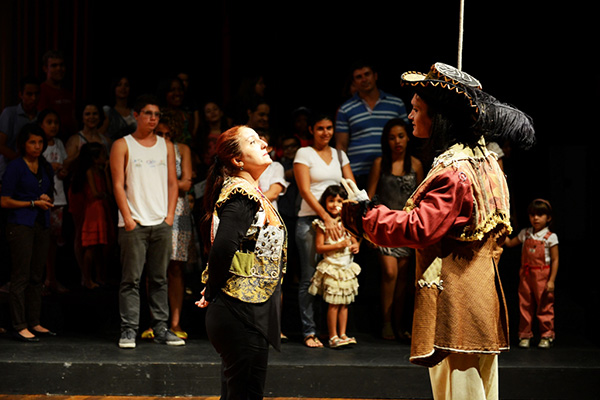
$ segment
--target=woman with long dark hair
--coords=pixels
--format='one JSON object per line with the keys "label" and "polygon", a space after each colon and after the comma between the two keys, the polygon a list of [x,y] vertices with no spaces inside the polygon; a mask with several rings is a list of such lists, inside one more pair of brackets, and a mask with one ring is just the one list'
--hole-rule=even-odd
{"label": "woman with long dark hair", "polygon": [[121,76],[111,82],[111,98],[114,103],[109,105],[105,105],[102,110],[105,115],[104,121],[99,130],[112,142],[135,131],[137,123],[134,117],[131,102],[131,80],[126,76]]}
{"label": "woman with long dark hair", "polygon": [[10,248],[12,264],[9,295],[11,316],[15,339],[27,342],[39,341],[38,336],[55,334],[40,324],[43,277],[50,241],[50,210],[53,206],[52,199],[54,188],[52,167],[42,155],[47,145],[46,137],[41,127],[36,122],[23,126],[17,138],[17,149],[20,156],[9,163],[3,178],[0,201],[2,208],[8,209],[7,228],[7,238]]}
{"label": "woman with long dark hair", "polygon": [[[379,202],[394,210],[401,210],[405,205],[407,200],[424,178],[423,167],[419,159],[412,155],[409,147],[411,142],[410,137],[411,130],[409,125],[403,118],[393,118],[387,122],[383,129],[381,140],[382,156],[375,159],[371,168],[367,184],[367,193],[371,199],[376,195]],[[396,339],[405,341],[410,339],[410,320],[404,310],[408,310],[410,289],[409,284],[409,262],[415,251],[407,247],[388,247],[378,246],[378,256],[381,267],[382,338],[387,339]]]}
{"label": "woman with long dark hair", "polygon": [[253,129],[246,126],[236,126],[221,134],[217,141],[217,154],[206,181],[206,191],[204,196],[205,216],[202,222],[204,242],[208,253],[208,265],[203,274],[203,281],[206,285],[202,299],[196,303],[200,308],[206,308],[206,327],[209,339],[222,359],[221,399],[263,398],[267,368],[269,344],[279,351],[280,345],[281,283],[285,269],[287,249],[287,232],[280,216],[258,186],[258,179],[272,161],[267,151],[267,146]]}

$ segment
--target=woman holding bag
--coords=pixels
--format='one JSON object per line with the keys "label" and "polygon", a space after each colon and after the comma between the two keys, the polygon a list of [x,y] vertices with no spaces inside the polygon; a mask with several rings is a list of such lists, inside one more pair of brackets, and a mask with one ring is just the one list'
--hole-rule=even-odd
{"label": "woman holding bag", "polygon": [[315,248],[315,232],[312,226],[313,221],[319,217],[323,222],[328,236],[336,241],[342,236],[343,232],[335,221],[319,203],[319,199],[328,186],[339,184],[343,178],[355,181],[348,158],[344,152],[339,152],[329,145],[334,133],[333,119],[326,115],[315,115],[309,126],[309,131],[313,137],[312,145],[298,149],[294,161],[294,176],[302,199],[296,226],[296,242],[298,246],[300,269],[300,281],[298,287],[298,295],[304,343],[307,347],[314,348],[324,347],[318,337],[314,315],[314,306],[315,298],[307,292],[317,264],[317,256]]}

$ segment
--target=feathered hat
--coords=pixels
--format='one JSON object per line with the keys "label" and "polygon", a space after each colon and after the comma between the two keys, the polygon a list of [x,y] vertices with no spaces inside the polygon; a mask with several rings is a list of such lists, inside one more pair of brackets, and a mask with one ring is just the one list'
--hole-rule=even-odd
{"label": "feathered hat", "polygon": [[473,126],[478,132],[482,132],[487,139],[495,140],[502,139],[509,139],[524,148],[530,148],[535,142],[535,136],[531,118],[521,111],[509,105],[500,102],[492,96],[483,92],[481,82],[469,74],[447,64],[439,62],[432,65],[428,73],[412,71],[406,72],[401,75],[401,85],[414,87],[416,93],[429,104],[435,104],[436,108],[451,113],[458,113],[473,120]]}

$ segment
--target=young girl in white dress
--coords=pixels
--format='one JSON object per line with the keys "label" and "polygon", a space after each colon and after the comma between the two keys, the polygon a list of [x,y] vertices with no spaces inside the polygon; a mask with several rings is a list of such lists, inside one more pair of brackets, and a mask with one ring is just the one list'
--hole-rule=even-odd
{"label": "young girl in white dress", "polygon": [[[348,316],[348,305],[353,302],[358,292],[358,282],[357,277],[361,269],[353,260],[353,255],[359,251],[359,244],[356,239],[347,232],[338,240],[332,240],[326,233],[325,226],[322,220],[316,218],[313,224],[315,231],[315,244],[317,253],[322,254],[323,258],[318,264],[308,290],[311,295],[321,295],[324,301],[328,303],[327,320],[329,335],[329,348],[336,348],[350,344],[357,344],[355,339],[346,335],[346,331]],[[325,190],[320,200],[322,206],[341,226],[340,215],[343,200],[347,198],[347,193],[341,185],[332,185]]]}

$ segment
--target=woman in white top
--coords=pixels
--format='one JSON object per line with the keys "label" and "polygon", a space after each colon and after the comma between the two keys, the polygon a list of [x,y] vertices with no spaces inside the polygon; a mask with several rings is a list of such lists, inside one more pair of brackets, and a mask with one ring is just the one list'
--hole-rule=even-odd
{"label": "woman in white top", "polygon": [[333,119],[326,115],[316,115],[308,129],[313,137],[313,144],[299,149],[296,154],[293,167],[295,179],[302,199],[296,227],[296,242],[298,246],[300,269],[300,280],[298,290],[299,302],[304,342],[308,347],[319,347],[323,346],[316,336],[316,325],[314,319],[314,297],[308,293],[308,288],[316,267],[317,257],[312,223],[317,217],[324,221],[327,233],[334,240],[341,236],[342,232],[334,220],[319,203],[319,199],[326,188],[331,185],[340,184],[342,177],[355,181],[346,153],[332,148],[329,144],[334,132],[334,126]]}

